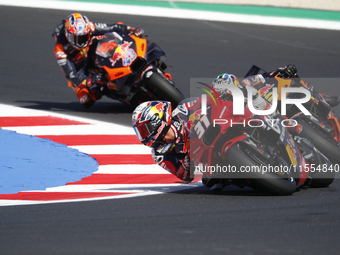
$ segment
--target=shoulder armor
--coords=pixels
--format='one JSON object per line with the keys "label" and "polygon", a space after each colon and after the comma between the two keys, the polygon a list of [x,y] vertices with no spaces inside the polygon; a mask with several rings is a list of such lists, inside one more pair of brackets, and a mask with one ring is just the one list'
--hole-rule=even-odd
{"label": "shoulder armor", "polygon": [[57,37],[59,37],[61,32],[64,31],[64,19],[61,23],[56,26],[52,34],[52,36]]}
{"label": "shoulder armor", "polygon": [[91,22],[95,29],[102,29],[107,27],[107,24],[105,23],[93,23]]}

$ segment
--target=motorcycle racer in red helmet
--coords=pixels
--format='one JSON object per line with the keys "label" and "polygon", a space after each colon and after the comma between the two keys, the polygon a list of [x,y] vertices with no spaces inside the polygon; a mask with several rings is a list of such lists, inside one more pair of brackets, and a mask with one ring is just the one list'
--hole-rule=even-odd
{"label": "motorcycle racer in red helmet", "polygon": [[127,26],[122,23],[111,24],[101,23],[93,23],[84,15],[80,13],[72,13],[64,20],[56,26],[52,34],[55,40],[54,53],[58,64],[61,68],[64,75],[68,81],[68,85],[73,89],[82,105],[86,107],[92,106],[95,101],[101,98],[102,94],[101,89],[103,82],[97,68],[94,65],[95,50],[98,42],[98,37],[108,32],[121,31],[128,33],[132,33],[137,36],[141,36],[143,34],[143,30],[139,28],[135,28]]}
{"label": "motorcycle racer in red helmet", "polygon": [[[194,179],[193,163],[190,159],[190,129],[193,121],[190,116],[200,113],[201,103],[199,98],[189,98],[184,100],[172,111],[170,102],[162,101],[151,101],[142,103],[136,108],[132,114],[132,125],[137,136],[142,143],[152,148],[151,151],[154,161],[164,169],[173,174],[186,183],[190,182]],[[216,84],[221,83],[229,83],[242,89],[245,85],[240,83],[235,75],[225,73],[216,77],[211,85],[219,94],[222,100],[229,100],[228,96],[230,92],[216,88]],[[205,186],[214,190],[220,190],[223,186],[219,179],[213,178],[202,178],[202,182]],[[265,109],[270,106],[264,99],[255,95],[254,100],[254,106],[258,109]]]}
{"label": "motorcycle racer in red helmet", "polygon": [[[142,103],[137,107],[132,114],[132,125],[137,136],[142,143],[152,148],[151,152],[155,162],[164,169],[173,174],[186,183],[190,182],[194,179],[193,164],[190,159],[190,128],[192,124],[191,115],[200,114],[201,105],[200,98],[189,98],[184,100],[171,112],[171,103],[164,101],[151,101]],[[217,77],[213,82],[213,88],[219,82],[230,82],[236,86],[242,87],[235,75],[223,74]],[[214,189],[221,188],[218,179],[202,179],[203,184],[208,187]],[[263,101],[259,101],[254,104],[258,109],[264,109],[268,104]],[[217,91],[222,98],[225,91]]]}
{"label": "motorcycle racer in red helmet", "polygon": [[152,148],[152,155],[155,162],[164,169],[173,174],[186,183],[192,182],[193,178],[190,174],[189,143],[189,133],[188,128],[183,120],[179,115],[173,114],[170,102],[164,101],[149,101],[141,104],[135,109],[132,115],[132,125],[140,141],[144,144]]}

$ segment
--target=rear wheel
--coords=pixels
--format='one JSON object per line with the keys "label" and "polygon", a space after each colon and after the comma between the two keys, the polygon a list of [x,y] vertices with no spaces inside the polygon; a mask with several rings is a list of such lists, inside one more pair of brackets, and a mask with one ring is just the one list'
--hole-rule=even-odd
{"label": "rear wheel", "polygon": [[334,164],[336,164],[334,163],[340,164],[340,146],[339,144],[336,140],[331,137],[327,137],[327,135],[321,132],[323,130],[319,130],[319,127],[313,126],[313,124],[308,122],[308,121],[301,119],[297,119],[298,123],[302,126],[302,131],[299,135],[299,136],[304,137],[310,139],[316,148],[322,153]]}
{"label": "rear wheel", "polygon": [[[296,188],[296,184],[295,180],[291,177],[289,173],[279,173],[267,172],[253,171],[244,173],[244,177],[248,180],[251,186],[272,194],[277,195],[290,195],[295,192]],[[224,158],[228,164],[235,166],[239,171],[241,167],[250,166],[249,170],[253,165],[253,169],[260,169],[261,164],[257,158],[252,158],[251,153],[252,152],[248,153],[246,148],[241,146],[240,144],[235,144],[227,151]]]}
{"label": "rear wheel", "polygon": [[148,78],[144,78],[144,81],[148,86],[151,91],[153,91],[155,98],[159,99],[160,100],[170,101],[173,109],[176,108],[180,101],[182,101],[184,98],[183,94],[167,79],[159,74],[155,72],[153,72],[151,76]]}
{"label": "rear wheel", "polygon": [[332,171],[329,170],[331,169],[325,169],[325,171],[317,171],[311,174],[311,178],[312,178],[309,184],[309,186],[316,188],[326,187],[330,185],[334,180],[335,176],[335,173],[336,169],[332,169]]}
{"label": "rear wheel", "polygon": [[308,185],[314,188],[320,188],[329,186],[334,180],[335,176],[335,172],[328,172],[324,173],[319,173],[315,176],[313,176],[311,181]]}

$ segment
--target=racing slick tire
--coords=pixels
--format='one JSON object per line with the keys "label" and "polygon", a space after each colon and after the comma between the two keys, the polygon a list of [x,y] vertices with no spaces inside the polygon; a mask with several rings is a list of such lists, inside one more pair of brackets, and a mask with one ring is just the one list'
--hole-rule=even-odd
{"label": "racing slick tire", "polygon": [[332,138],[328,139],[322,134],[318,132],[317,128],[313,128],[310,123],[303,119],[297,119],[298,123],[302,126],[302,132],[297,135],[311,140],[315,147],[322,153],[334,164],[340,164],[340,146],[338,142]]}
{"label": "racing slick tire", "polygon": [[[284,178],[274,173],[270,172],[265,172],[256,171],[244,173],[244,178],[248,180],[251,187],[256,188],[274,195],[289,195],[293,194],[296,190],[296,182],[292,177]],[[225,161],[239,169],[243,166],[260,166],[260,164],[256,162],[256,160],[251,158],[251,154],[245,152],[244,148],[241,148],[240,144],[236,143],[228,149],[224,157]]]}
{"label": "racing slick tire", "polygon": [[329,170],[324,172],[322,171],[316,172],[310,177],[312,178],[309,184],[310,187],[316,188],[320,188],[329,186],[334,180],[335,176],[335,171],[329,171]]}
{"label": "racing slick tire", "polygon": [[155,95],[158,95],[158,99],[161,100],[170,101],[172,105],[172,109],[175,109],[179,103],[179,102],[183,100],[184,98],[183,94],[177,89],[171,81],[164,77],[159,74],[160,73],[153,72],[153,73],[149,78],[145,78],[145,82],[148,86],[150,88],[155,90]]}

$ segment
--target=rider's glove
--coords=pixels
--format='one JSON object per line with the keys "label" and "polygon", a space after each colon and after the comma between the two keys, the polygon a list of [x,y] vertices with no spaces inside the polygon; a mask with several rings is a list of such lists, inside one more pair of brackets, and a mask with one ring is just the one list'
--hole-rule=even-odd
{"label": "rider's glove", "polygon": [[295,76],[296,76],[297,72],[297,69],[295,65],[291,64],[287,65],[286,68],[285,66],[283,70],[284,78],[291,78]]}
{"label": "rider's glove", "polygon": [[92,106],[94,102],[91,98],[91,94],[88,88],[85,84],[81,84],[76,88],[75,92],[79,100],[80,104],[84,106],[84,107],[88,107]]}
{"label": "rider's glove", "polygon": [[103,85],[104,83],[104,79],[102,74],[100,73],[101,74],[96,74],[92,76],[92,84]]}
{"label": "rider's glove", "polygon": [[99,100],[102,96],[103,87],[104,83],[104,78],[103,80],[102,74],[96,74],[89,78],[88,77],[86,84],[89,90],[91,95],[91,99],[94,101]]}
{"label": "rider's glove", "polygon": [[291,64],[287,65],[288,66],[278,68],[277,70],[272,73],[275,76],[282,78],[293,78],[297,73],[297,69],[295,65]]}
{"label": "rider's glove", "polygon": [[186,155],[182,162],[182,164],[179,168],[177,173],[177,177],[181,179],[182,180],[186,183],[190,183],[193,179],[190,175],[190,159],[188,155]]}
{"label": "rider's glove", "polygon": [[87,108],[91,107],[94,103],[94,102],[102,97],[102,89],[103,83],[101,79],[102,75],[95,75],[92,77],[88,78],[81,83],[75,90],[75,92],[79,100],[80,104]]}
{"label": "rider's glove", "polygon": [[144,32],[144,31],[143,29],[138,27],[139,28],[130,28],[130,34],[131,34],[133,35],[141,38],[143,36]]}

